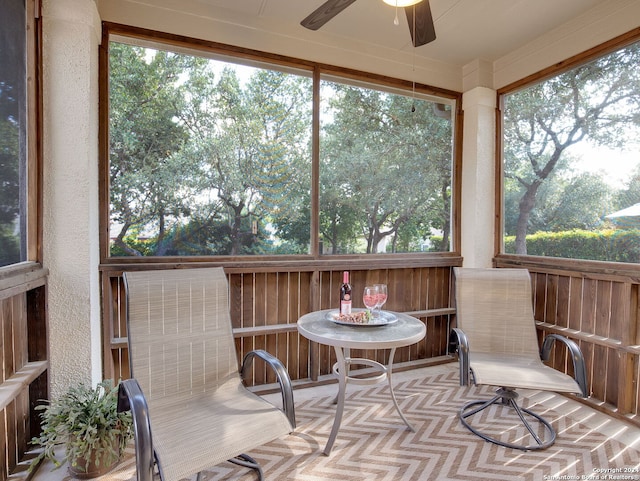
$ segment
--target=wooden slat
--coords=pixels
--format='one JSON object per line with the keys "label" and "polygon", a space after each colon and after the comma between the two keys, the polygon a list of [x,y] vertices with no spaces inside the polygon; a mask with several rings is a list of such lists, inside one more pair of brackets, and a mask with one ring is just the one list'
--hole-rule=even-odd
{"label": "wooden slat", "polygon": [[[265,309],[264,321],[266,325],[276,325],[279,321],[278,301],[279,295],[279,291],[280,273],[265,273],[263,288],[264,289]],[[264,349],[268,352],[277,357],[278,355],[278,335],[274,335],[265,337],[265,345]],[[272,371],[267,369],[264,383],[270,383],[275,381],[276,379]]]}
{"label": "wooden slat", "polygon": [[605,367],[605,391],[602,399],[607,403],[612,405],[619,406],[619,384],[624,382],[626,373],[621,371],[621,357],[615,349],[608,348],[606,354],[607,357]]}
{"label": "wooden slat", "polygon": [[[5,351],[5,344],[10,343],[11,339],[5,339],[4,327],[0,330],[0,383],[4,381],[8,377],[12,374],[10,373],[6,373],[5,362],[5,357],[8,355]],[[7,300],[0,300],[0,325],[4,326],[5,324],[11,322],[6,311]]]}
{"label": "wooden slat", "polygon": [[[547,267],[532,273],[535,312],[538,320],[545,319],[552,322],[539,323],[538,327],[545,331],[563,334],[578,341],[587,361],[590,385],[595,395],[601,396],[599,407],[618,404],[613,408],[637,417],[640,403],[639,377],[640,337],[637,326],[638,310],[637,302],[639,277],[634,279],[624,274],[618,277],[609,272],[592,274],[555,267]],[[281,358],[296,382],[312,382],[329,374],[336,355],[330,348],[309,342],[297,334],[295,323],[302,314],[322,308],[337,308],[337,297],[343,265],[335,265],[334,269],[267,269],[263,272],[231,269],[229,274],[231,310],[239,353],[248,351],[261,341]],[[349,269],[356,283],[356,292],[367,281],[381,280],[391,286],[387,308],[401,311],[422,319],[427,323],[428,336],[419,344],[398,350],[396,360],[402,359],[403,365],[446,353],[449,322],[455,315],[455,308],[451,304],[451,265],[422,267],[409,265],[369,269]],[[562,345],[556,342],[552,366],[570,372],[572,365]],[[389,353],[380,351],[369,353],[383,363]],[[114,337],[110,347],[120,349],[127,344]],[[286,355],[280,356],[281,349],[286,349]],[[264,380],[270,381],[268,373]]]}
{"label": "wooden slat", "polygon": [[594,302],[595,306],[595,321],[594,334],[606,337],[610,337],[611,309],[611,293],[612,285],[611,281],[601,281],[596,281],[596,298]]}
{"label": "wooden slat", "polygon": [[555,324],[562,327],[569,327],[569,317],[570,303],[565,301],[570,298],[571,281],[571,277],[567,276],[558,277],[558,281],[556,297],[556,320]]}
{"label": "wooden slat", "polygon": [[[47,315],[47,286],[45,285],[27,292],[26,299],[27,304],[28,336],[27,340],[28,352],[28,359],[31,361],[40,361],[48,359],[48,338]],[[39,393],[41,399],[46,398],[47,389]]]}
{"label": "wooden slat", "polygon": [[102,335],[105,340],[110,340],[108,345],[105,341],[102,346],[102,356],[104,360],[103,367],[103,378],[112,379],[116,370],[118,369],[117,362],[114,357],[111,345],[113,337],[113,325],[117,322],[118,312],[115,308],[113,298],[119,294],[118,282],[117,278],[115,279],[107,273],[101,273],[100,277],[102,296],[103,311],[102,318]]}
{"label": "wooden slat", "polygon": [[21,460],[28,449],[28,443],[29,439],[28,436],[30,432],[29,423],[29,389],[27,388],[22,391],[18,396],[16,400],[16,451],[17,459]]}
{"label": "wooden slat", "polygon": [[[290,273],[281,273],[276,277],[277,285],[275,298],[272,302],[275,306],[273,319],[270,321],[274,325],[284,323],[285,325],[289,323],[289,292],[291,292],[291,277]],[[274,350],[272,352],[285,366],[288,370],[289,359],[288,355],[289,345],[289,336],[285,333],[276,335]],[[269,379],[275,379],[273,373],[269,373]]]}
{"label": "wooden slat", "polygon": [[565,328],[537,321],[536,324],[539,329],[553,333],[560,334],[575,340],[587,343],[626,352],[640,354],[640,346],[623,346],[620,340],[589,334],[582,331]]}
{"label": "wooden slat", "polygon": [[558,275],[548,275],[546,280],[545,293],[545,314],[544,321],[554,324],[558,324],[557,319],[558,279]]}
{"label": "wooden slat", "polygon": [[17,465],[19,460],[17,456],[17,446],[18,444],[16,436],[16,404],[15,400],[13,400],[3,408],[5,415],[6,425],[6,429],[7,451],[6,449],[7,459],[6,461],[9,468]]}
{"label": "wooden slat", "polygon": [[[312,378],[330,373],[336,356],[332,349],[309,342],[297,334],[296,321],[302,315],[313,310],[311,306],[319,308],[338,308],[339,287],[342,279],[342,269],[294,272],[288,269],[284,271],[246,272],[228,273],[229,283],[230,309],[239,361],[250,349],[263,348],[275,355],[284,362],[293,379]],[[354,288],[354,307],[361,307],[361,290],[366,283],[383,282],[390,286],[390,296],[385,308],[402,312],[424,319],[431,334],[419,345],[398,349],[395,360],[402,363],[421,359],[428,355],[446,354],[449,318],[456,310],[449,305],[451,277],[450,267],[444,267],[350,270]],[[122,330],[114,329],[108,347],[115,366],[126,359],[126,339]],[[254,372],[249,385],[273,382],[273,374],[265,367],[260,366]],[[112,302],[113,325],[122,325],[123,308],[121,304]],[[388,350],[355,353],[383,362],[387,362]],[[117,272],[112,280],[113,298],[123,298]],[[121,366],[115,372],[126,372]],[[416,284],[417,279],[425,280]]]}
{"label": "wooden slat", "polygon": [[41,375],[48,367],[48,361],[36,361],[27,363],[18,371],[3,381],[0,385],[0,410],[4,409],[17,398],[19,394]]}
{"label": "wooden slat", "polygon": [[7,450],[7,441],[6,418],[6,414],[4,410],[0,410],[0,451],[3,455],[0,458],[2,460],[2,464],[0,464],[0,481],[5,481],[7,478],[9,473],[10,467],[6,458],[4,454]]}
{"label": "wooden slat", "polygon": [[4,267],[0,272],[0,300],[9,298],[15,296],[44,285],[48,274],[48,269],[43,268],[40,264],[32,262],[27,262],[16,265]]}
{"label": "wooden slat", "polygon": [[[3,340],[2,349],[2,356],[3,372],[2,379],[5,380],[9,379],[15,373],[14,336],[14,330],[13,305],[12,298],[2,299],[0,306],[0,317],[2,320],[2,336]],[[22,292],[20,296],[25,295]]]}
{"label": "wooden slat", "polygon": [[582,290],[583,286],[582,279],[579,277],[570,276],[570,283],[568,304],[569,310],[569,316],[568,327],[576,331],[581,330],[581,317],[582,295]]}
{"label": "wooden slat", "polygon": [[41,423],[40,412],[35,410],[36,406],[41,404],[43,400],[49,398],[48,393],[49,381],[47,369],[42,374],[35,379],[29,386],[29,405],[30,427],[30,433],[27,440],[29,440],[39,435],[41,431]]}
{"label": "wooden slat", "polygon": [[[537,258],[527,259],[500,255],[496,262],[499,267],[525,267],[529,269],[534,280],[534,304],[538,327],[542,331],[565,335],[577,341],[584,354],[587,366],[589,387],[593,396],[586,402],[604,412],[640,423],[640,346],[638,294],[640,287],[640,276],[636,266],[614,267],[602,262],[598,265],[576,261]],[[552,357],[552,367],[572,373],[572,365],[565,350],[557,342]],[[593,272],[586,272],[585,265],[591,267]],[[555,312],[555,316],[550,316],[549,312]]]}

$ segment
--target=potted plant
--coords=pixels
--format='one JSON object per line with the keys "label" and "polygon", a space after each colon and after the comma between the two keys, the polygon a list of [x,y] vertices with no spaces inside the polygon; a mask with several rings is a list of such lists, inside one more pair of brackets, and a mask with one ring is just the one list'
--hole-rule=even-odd
{"label": "potted plant", "polygon": [[[132,436],[132,422],[130,412],[117,413],[118,388],[111,380],[104,380],[93,389],[83,384],[71,388],[59,398],[35,408],[42,411],[42,431],[39,437],[33,438],[32,443],[40,446],[44,449],[33,462],[33,467],[43,459],[51,459],[56,469],[68,461],[70,474],[78,478],[90,478],[99,476],[111,470],[118,462],[125,448]],[[57,459],[56,448],[62,444],[66,447],[63,459]]]}

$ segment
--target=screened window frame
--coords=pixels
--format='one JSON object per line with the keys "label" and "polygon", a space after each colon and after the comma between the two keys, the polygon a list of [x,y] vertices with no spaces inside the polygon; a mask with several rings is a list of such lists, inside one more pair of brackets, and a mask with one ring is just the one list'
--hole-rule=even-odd
{"label": "screened window frame", "polygon": [[[356,265],[360,261],[364,266],[372,262],[377,265],[386,262],[431,258],[433,263],[435,257],[448,258],[459,257],[461,249],[460,232],[460,197],[462,150],[462,93],[396,78],[239,47],[109,22],[102,22],[102,39],[99,55],[100,121],[99,129],[100,181],[99,188],[100,210],[100,262],[106,266],[157,263],[167,264],[203,262],[228,265],[242,265],[272,263],[282,265],[289,262],[294,265],[323,263]],[[285,255],[207,256],[110,256],[109,231],[110,220],[109,159],[109,44],[111,40],[132,45],[163,49],[179,53],[185,53],[252,66],[269,68],[287,72],[308,71],[313,81],[311,184],[310,254]],[[320,125],[320,89],[321,79],[331,78],[351,85],[366,86],[390,93],[402,93],[430,100],[439,99],[452,107],[453,138],[451,174],[451,216],[450,251],[446,252],[378,254],[319,254],[319,196],[320,156],[319,147]]]}
{"label": "screened window frame", "polygon": [[26,156],[24,168],[25,172],[20,187],[21,202],[25,205],[25,220],[20,223],[27,232],[20,232],[21,242],[24,246],[24,259],[19,262],[0,267],[0,277],[10,278],[27,270],[31,270],[34,263],[42,263],[43,258],[42,231],[43,166],[42,153],[42,47],[41,0],[25,0],[26,28],[25,34],[26,46],[26,69],[25,76],[26,98]]}
{"label": "screened window frame", "polygon": [[504,127],[503,123],[504,115],[504,102],[505,96],[554,77],[640,41],[640,28],[636,28],[610,40],[505,86],[497,90],[497,110],[495,164],[496,179],[495,184],[495,209],[500,214],[495,217],[494,234],[494,252],[495,258],[507,261],[516,261],[522,259],[540,264],[553,264],[569,266],[579,266],[588,271],[596,272],[612,268],[621,271],[640,271],[640,264],[553,257],[504,253],[504,168],[503,155]]}

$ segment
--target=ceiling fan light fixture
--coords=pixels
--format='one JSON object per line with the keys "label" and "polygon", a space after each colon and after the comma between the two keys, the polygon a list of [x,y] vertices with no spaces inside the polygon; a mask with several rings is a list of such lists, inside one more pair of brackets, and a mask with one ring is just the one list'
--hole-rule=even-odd
{"label": "ceiling fan light fixture", "polygon": [[[395,7],[397,19],[399,9],[403,7],[406,17],[412,41],[413,47],[419,47],[435,40],[436,36],[429,0],[383,0],[389,5]],[[358,0],[327,0],[299,23],[304,27],[316,31],[348,7]],[[398,25],[399,21],[394,20],[394,24]]]}
{"label": "ceiling fan light fixture", "polygon": [[405,7],[414,5],[421,2],[423,0],[383,0],[384,2],[385,3],[391,6],[398,7]]}

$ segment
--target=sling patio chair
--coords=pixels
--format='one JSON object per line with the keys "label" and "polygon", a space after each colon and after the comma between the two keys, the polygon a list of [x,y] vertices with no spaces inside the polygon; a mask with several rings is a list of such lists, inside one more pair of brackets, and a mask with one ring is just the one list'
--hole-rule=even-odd
{"label": "sling patio chair", "polygon": [[[127,322],[131,378],[120,383],[119,410],[131,410],[134,423],[137,477],[138,481],[152,481],[156,469],[162,481],[175,481],[189,477],[204,470],[227,460],[256,470],[262,480],[262,470],[254,459],[243,453],[263,444],[290,433],[296,428],[292,388],[288,373],[280,361],[264,351],[252,351],[244,357],[242,369],[239,373],[228,303],[228,283],[222,267],[128,272],[124,274],[127,304]],[[245,388],[242,380],[252,365],[255,357],[262,359],[274,370],[282,392],[282,410]]]}
{"label": "sling patio chair", "polygon": [[[469,386],[472,380],[475,385],[489,385],[499,387],[495,396],[487,400],[470,401],[463,406],[459,414],[462,424],[471,431],[487,441],[507,447],[524,450],[536,450],[548,448],[555,442],[556,434],[551,424],[540,415],[518,405],[516,389],[521,389],[573,393],[583,397],[587,397],[587,386],[584,359],[577,343],[563,336],[552,334],[545,336],[541,350],[539,347],[532,305],[532,296],[530,275],[526,269],[507,269],[455,268],[456,327],[452,329],[451,343],[458,350],[460,373],[460,385]],[[556,340],[563,342],[568,349],[573,363],[574,378],[544,364]],[[513,409],[521,422],[516,424],[524,427],[518,435],[517,426],[513,427],[510,434],[500,430],[505,429],[496,419],[485,421],[481,414],[493,406],[497,409]]]}

